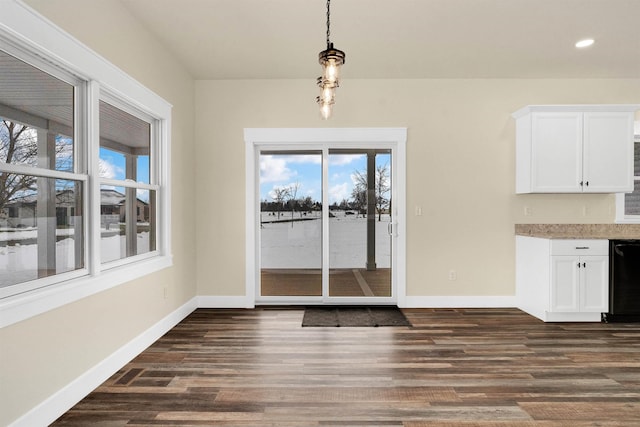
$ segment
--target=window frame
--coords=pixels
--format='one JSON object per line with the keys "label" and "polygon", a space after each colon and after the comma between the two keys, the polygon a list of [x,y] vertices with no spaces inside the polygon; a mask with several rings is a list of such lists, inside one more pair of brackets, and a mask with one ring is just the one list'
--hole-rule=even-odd
{"label": "window frame", "polygon": [[[635,224],[640,223],[640,215],[625,215],[625,205],[626,201],[625,194],[627,193],[617,193],[615,199],[615,209],[616,215],[615,222],[623,224]],[[636,121],[634,124],[634,143],[640,143],[640,122]],[[633,179],[635,185],[636,182],[640,182],[640,176],[636,176],[635,173]],[[635,163],[633,169],[635,172]],[[635,161],[635,154],[634,156],[634,163]]]}
{"label": "window frame", "polygon": [[[149,183],[139,182],[127,179],[122,180],[100,177],[98,164],[96,163],[94,171],[95,181],[97,181],[97,194],[100,194],[102,185],[148,190],[149,191],[155,191],[157,204],[161,186],[158,184],[160,175],[158,170],[157,161],[161,154],[158,149],[159,143],[158,138],[160,125],[158,119],[152,116],[128,103],[116,94],[112,93],[104,88],[101,88],[99,101],[105,102],[137,118],[150,124],[149,170]],[[160,234],[157,225],[161,216],[159,210],[160,209],[156,209],[155,222],[156,220],[156,248],[148,252],[140,254],[129,256],[114,260],[103,262],[99,257],[93,262],[99,262],[95,269],[106,270],[153,257],[158,255],[160,251],[159,246]],[[97,205],[92,206],[98,212],[102,211],[100,199],[96,197]],[[101,147],[100,140],[98,140],[96,150],[99,158],[99,151]],[[98,241],[100,236],[95,236]],[[99,221],[96,227],[100,227]]]}
{"label": "window frame", "polygon": [[[170,163],[171,105],[160,97],[18,0],[5,0],[0,18],[0,48],[9,54],[75,87],[74,100],[74,172],[51,170],[22,165],[3,164],[3,171],[41,177],[82,181],[84,218],[84,268],[6,287],[15,290],[17,286],[26,285],[10,295],[0,293],[0,328],[13,324],[61,306],[163,269],[172,265],[170,219]],[[101,99],[117,102],[119,108],[152,121],[152,135],[150,159],[150,184],[132,183],[132,187],[156,190],[156,250],[107,264],[100,264],[100,184],[105,182],[98,177],[99,137],[99,103]]]}

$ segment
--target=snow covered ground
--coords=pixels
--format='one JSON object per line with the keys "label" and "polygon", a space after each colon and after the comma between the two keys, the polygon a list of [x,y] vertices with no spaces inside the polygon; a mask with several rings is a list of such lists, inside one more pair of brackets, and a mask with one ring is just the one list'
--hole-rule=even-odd
{"label": "snow covered ground", "polygon": [[[33,228],[14,231],[0,230],[0,280],[0,287],[11,285],[37,279],[38,278],[37,263],[38,257],[36,240],[37,236],[37,229]],[[73,236],[73,229],[57,229],[56,234],[59,239],[56,243],[56,269],[57,273],[72,271],[75,267],[75,250]],[[126,256],[126,236],[110,233],[103,229],[103,236],[101,240],[102,262],[117,260]],[[138,240],[138,255],[149,251],[149,232],[142,232],[137,234]],[[68,238],[61,238],[68,235]]]}
{"label": "snow covered ground", "polygon": [[[303,215],[297,212],[293,216],[296,221],[291,223],[291,212],[283,212],[278,220],[277,216],[263,211],[262,216],[263,223],[260,230],[261,244],[261,268],[321,268],[322,258],[322,220],[319,212],[314,212]],[[0,287],[37,279],[37,229],[25,229],[17,231],[0,230]],[[349,215],[342,211],[337,211],[329,220],[330,256],[330,268],[366,268],[366,218],[355,214]],[[60,239],[56,244],[56,268],[58,273],[72,271],[75,267],[74,245],[72,237],[73,229],[57,230],[58,237],[70,236]],[[388,234],[389,215],[383,215],[380,222],[376,215],[376,263],[379,268],[390,268],[391,240]],[[126,254],[125,237],[117,234],[112,235],[105,229],[101,241],[101,254],[103,263],[123,258]],[[138,233],[138,253],[148,252],[149,244],[149,232]]]}
{"label": "snow covered ground", "polygon": [[[318,217],[317,219],[295,222],[263,223],[260,231],[261,243],[261,268],[321,268],[322,254],[321,242],[322,236],[322,220]],[[329,219],[330,254],[329,258],[330,268],[364,268],[366,264],[366,218],[355,215],[346,215],[343,211],[334,212],[335,216]],[[380,222],[377,217],[375,222],[376,234],[376,265],[381,268],[390,268],[391,240],[388,233],[389,215],[383,215]],[[292,214],[286,213],[280,219],[290,219]],[[266,221],[273,220],[273,216],[267,216]],[[293,218],[300,218],[297,212]]]}

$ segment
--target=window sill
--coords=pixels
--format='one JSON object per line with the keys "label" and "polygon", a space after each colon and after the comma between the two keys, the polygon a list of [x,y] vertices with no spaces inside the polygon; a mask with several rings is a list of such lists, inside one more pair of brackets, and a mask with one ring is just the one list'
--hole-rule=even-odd
{"label": "window sill", "polygon": [[640,217],[638,218],[628,218],[616,219],[615,222],[617,224],[640,224]]}
{"label": "window sill", "polygon": [[98,276],[85,276],[22,294],[0,300],[0,329],[8,326],[95,294],[160,270],[172,266],[172,255],[155,257],[125,265],[120,267],[102,271]]}

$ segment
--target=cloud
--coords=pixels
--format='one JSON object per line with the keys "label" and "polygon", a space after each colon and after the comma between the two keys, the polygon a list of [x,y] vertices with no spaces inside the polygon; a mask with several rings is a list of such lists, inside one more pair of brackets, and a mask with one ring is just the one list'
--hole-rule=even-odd
{"label": "cloud", "polygon": [[319,154],[297,155],[287,155],[285,160],[290,163],[299,163],[322,164],[322,156],[318,153]]}
{"label": "cloud", "polygon": [[298,176],[298,173],[295,168],[291,169],[288,165],[295,164],[321,164],[323,158],[318,154],[313,154],[307,155],[304,154],[300,155],[260,155],[260,178],[262,183],[275,182],[281,182],[288,181]]}
{"label": "cloud", "polygon": [[347,165],[362,159],[364,154],[342,155],[334,155],[336,154],[329,156],[329,164],[336,166],[342,166]]}
{"label": "cloud", "polygon": [[122,168],[107,160],[100,157],[99,162],[99,169],[100,177],[110,179],[124,179],[125,175],[124,171]]}
{"label": "cloud", "polygon": [[348,183],[344,183],[336,185],[329,188],[329,203],[337,202],[338,203],[345,199],[349,200],[351,190],[351,186],[348,185]]}
{"label": "cloud", "polygon": [[287,159],[281,156],[262,155],[260,158],[260,179],[262,183],[288,181],[297,174],[287,167]]}

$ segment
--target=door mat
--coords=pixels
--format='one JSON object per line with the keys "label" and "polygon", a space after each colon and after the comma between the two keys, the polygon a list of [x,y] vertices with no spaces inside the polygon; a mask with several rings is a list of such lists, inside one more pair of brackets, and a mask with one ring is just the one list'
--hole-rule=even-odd
{"label": "door mat", "polygon": [[367,327],[390,326],[411,326],[411,324],[397,307],[385,306],[364,306],[360,307],[342,306],[324,306],[320,307],[307,307],[305,310],[302,325],[304,327]]}

